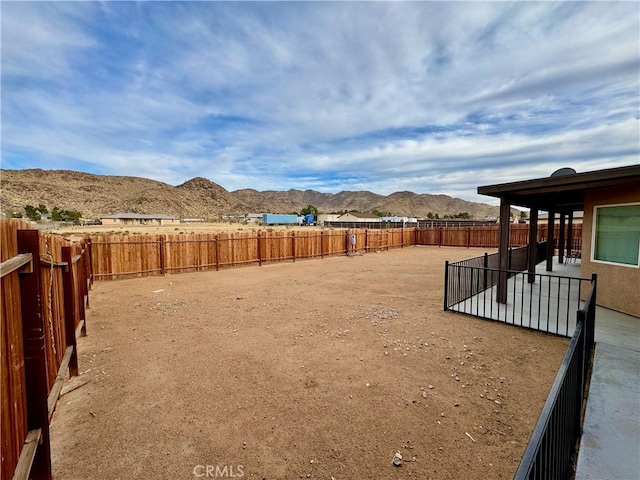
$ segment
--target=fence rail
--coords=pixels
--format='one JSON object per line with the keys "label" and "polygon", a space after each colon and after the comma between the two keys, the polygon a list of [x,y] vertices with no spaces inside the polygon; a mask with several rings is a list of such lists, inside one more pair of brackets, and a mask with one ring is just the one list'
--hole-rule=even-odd
{"label": "fence rail", "polygon": [[1,369],[2,424],[0,477],[5,478],[51,478],[51,465],[49,445],[49,423],[62,386],[62,380],[67,369],[71,375],[78,375],[76,331],[86,335],[86,320],[85,311],[88,306],[88,292],[91,282],[91,267],[88,248],[83,242],[71,243],[58,236],[43,234],[24,222],[13,220],[1,220],[0,225],[1,245],[0,249],[1,293],[2,348]]}

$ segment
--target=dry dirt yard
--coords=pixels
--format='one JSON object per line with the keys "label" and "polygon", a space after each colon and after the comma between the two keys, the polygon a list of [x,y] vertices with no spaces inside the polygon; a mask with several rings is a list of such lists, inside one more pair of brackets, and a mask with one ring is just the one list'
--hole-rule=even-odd
{"label": "dry dirt yard", "polygon": [[[206,272],[96,283],[91,293],[86,338],[79,338],[80,379],[90,382],[60,397],[52,424],[52,455],[56,479],[203,478],[295,479],[487,479],[512,478],[569,341],[549,335],[442,311],[444,259],[455,260],[482,254],[480,249],[410,247],[385,252],[237,268]],[[405,459],[399,468],[391,464],[396,451]]]}

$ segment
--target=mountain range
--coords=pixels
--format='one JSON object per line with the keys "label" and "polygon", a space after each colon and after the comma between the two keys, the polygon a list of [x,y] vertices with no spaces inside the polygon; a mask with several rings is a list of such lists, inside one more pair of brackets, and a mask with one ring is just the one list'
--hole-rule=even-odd
{"label": "mountain range", "polygon": [[0,204],[2,213],[23,212],[25,205],[45,205],[49,210],[55,206],[63,210],[75,210],[81,212],[85,219],[98,218],[103,215],[117,213],[165,214],[179,216],[183,218],[201,218],[215,220],[224,215],[268,212],[273,213],[286,213],[297,212],[308,205],[313,205],[322,213],[345,211],[371,212],[375,210],[400,216],[425,217],[431,212],[441,217],[466,212],[473,218],[482,219],[486,216],[498,216],[498,208],[483,203],[471,202],[444,195],[418,194],[411,192],[398,192],[385,196],[366,191],[344,191],[334,194],[311,190],[263,191],[244,189],[230,192],[207,178],[197,177],[177,186],[145,178],[107,175],[98,175],[66,170],[27,169],[23,170],[0,170]]}

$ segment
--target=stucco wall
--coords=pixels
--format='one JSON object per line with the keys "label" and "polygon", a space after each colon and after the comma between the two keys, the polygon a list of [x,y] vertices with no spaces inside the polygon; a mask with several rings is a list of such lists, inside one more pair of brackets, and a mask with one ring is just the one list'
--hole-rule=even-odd
{"label": "stucco wall", "polygon": [[593,273],[598,274],[597,303],[602,306],[638,317],[640,317],[640,268],[610,265],[591,261],[591,254],[594,206],[640,202],[640,189],[637,185],[627,185],[627,186],[587,191],[585,195],[585,210],[583,226],[582,254],[581,263],[581,276],[587,278]]}

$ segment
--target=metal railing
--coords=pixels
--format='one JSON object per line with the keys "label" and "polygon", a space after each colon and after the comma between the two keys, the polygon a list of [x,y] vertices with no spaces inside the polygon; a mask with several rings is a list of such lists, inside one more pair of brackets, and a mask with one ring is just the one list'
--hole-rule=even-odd
{"label": "metal railing", "polygon": [[591,287],[587,296],[584,306],[577,311],[577,324],[569,346],[521,461],[514,477],[515,480],[534,479],[569,479],[573,472],[576,446],[581,435],[583,403],[586,399],[594,339],[597,277],[594,273],[591,280]]}
{"label": "metal railing", "polygon": [[[458,264],[447,264],[445,272],[445,285],[444,308],[448,310],[529,328],[567,337],[571,336],[576,325],[575,313],[581,306],[581,296],[584,285],[589,283],[588,279],[518,271]],[[506,274],[507,280],[507,297],[505,303],[498,303],[497,285],[499,277]]]}

